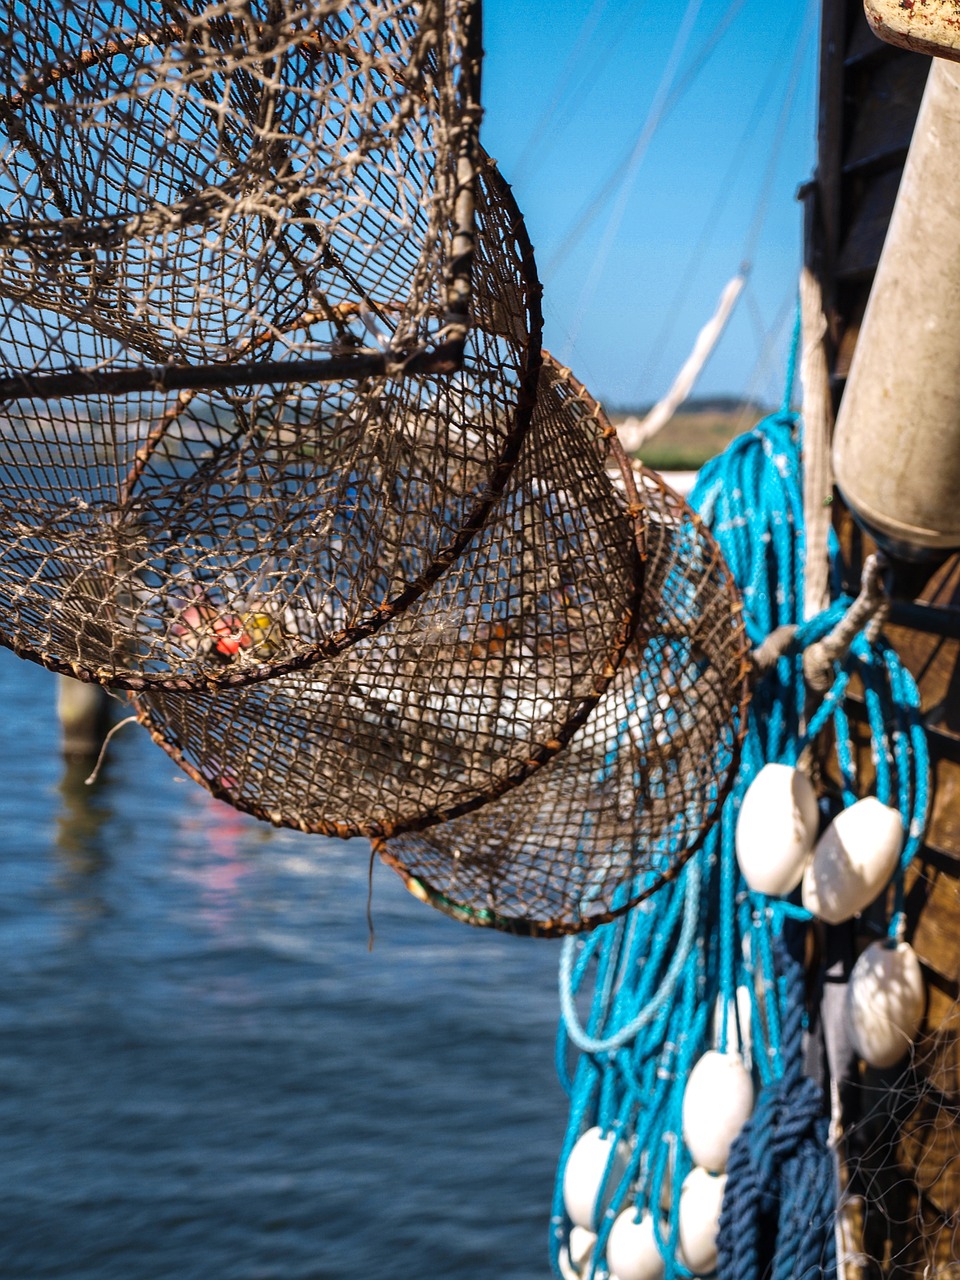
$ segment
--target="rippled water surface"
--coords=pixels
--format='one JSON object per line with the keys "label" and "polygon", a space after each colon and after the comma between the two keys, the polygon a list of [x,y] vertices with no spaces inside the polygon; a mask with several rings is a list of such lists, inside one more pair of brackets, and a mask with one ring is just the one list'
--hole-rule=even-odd
{"label": "rippled water surface", "polygon": [[0,1275],[5,1278],[244,1280],[545,1277],[548,1204],[566,1110],[553,1067],[557,946],[468,930],[414,901],[386,868],[374,874],[375,948],[367,952],[367,846],[271,830],[215,801],[183,777],[137,726],[121,729],[95,787],[59,758],[54,677],[0,649],[0,882]]}

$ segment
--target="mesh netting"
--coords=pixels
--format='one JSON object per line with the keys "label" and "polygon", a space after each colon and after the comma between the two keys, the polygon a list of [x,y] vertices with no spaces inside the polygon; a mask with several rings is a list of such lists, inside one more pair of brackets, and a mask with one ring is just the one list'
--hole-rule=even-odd
{"label": "mesh netting", "polygon": [[[927,1005],[920,1032],[905,1061],[881,1070],[860,1062],[843,1088],[844,1133],[838,1143],[841,1164],[840,1241],[845,1254],[845,1271],[855,1280],[882,1275],[887,1280],[917,1280],[922,1276],[953,1280],[960,1274],[960,1198],[957,1190],[960,1173],[960,1009],[955,978],[945,978],[926,968]],[[956,921],[960,903],[954,879],[928,866],[917,880],[915,910],[927,893],[936,898],[936,909],[949,912],[944,922]],[[955,975],[956,944],[941,942],[936,960]]]}
{"label": "mesh netting", "polygon": [[597,405],[567,373],[548,360],[542,373],[533,423],[510,481],[476,542],[418,602],[373,636],[310,671],[211,695],[148,690],[136,700],[144,724],[189,774],[230,803],[278,824],[341,835],[386,833],[421,826],[467,810],[512,786],[562,748],[606,688],[634,630],[643,574],[635,528],[618,503],[602,465],[611,440],[603,434]]}
{"label": "mesh netting", "polygon": [[[475,159],[478,12],[472,3],[338,3],[190,6],[144,2],[9,8],[0,105],[0,382],[7,396],[0,422],[1,642],[54,668],[114,685],[244,683],[336,653],[407,605],[460,553],[502,488],[528,423],[539,358],[539,289],[521,217],[492,164]],[[472,328],[463,343],[473,261]],[[371,330],[384,348],[366,360]]]}
{"label": "mesh netting", "polygon": [[[354,363],[360,376],[409,359],[422,370],[427,349],[463,340],[469,299],[469,251],[479,106],[479,8],[470,0],[230,0],[213,4],[184,0],[7,0],[0,64],[0,201],[0,294],[5,299],[4,331],[22,322],[31,340],[5,355],[5,395],[42,389],[52,373],[58,393],[116,385],[149,391],[158,381],[154,364],[254,364],[304,357],[331,367],[287,372],[285,379],[342,375]],[[265,376],[256,368],[216,372],[240,386]],[[315,317],[306,336],[290,324],[306,312]],[[188,385],[166,369],[165,387]]]}
{"label": "mesh netting", "polygon": [[567,747],[548,766],[496,802],[451,823],[377,843],[382,858],[400,874],[415,895],[467,922],[520,933],[554,935],[586,930],[623,911],[673,877],[708,832],[732,781],[745,719],[747,645],[736,592],[716,544],[691,509],[652,472],[643,471],[640,492],[646,511],[647,562],[640,628],[620,670],[595,710]]}

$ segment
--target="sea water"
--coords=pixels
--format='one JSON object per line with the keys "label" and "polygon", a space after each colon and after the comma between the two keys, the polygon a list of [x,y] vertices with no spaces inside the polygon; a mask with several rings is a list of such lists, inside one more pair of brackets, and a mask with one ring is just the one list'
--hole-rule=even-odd
{"label": "sea water", "polygon": [[378,864],[373,877],[374,948],[367,950],[367,845],[274,830],[235,812],[188,781],[137,725],[120,730],[95,785],[60,759],[53,675],[0,649],[0,1275],[5,1280],[193,1280],[426,1280],[544,1276],[553,1168],[564,1128],[565,1100],[553,1073],[558,946],[469,929],[420,905]]}

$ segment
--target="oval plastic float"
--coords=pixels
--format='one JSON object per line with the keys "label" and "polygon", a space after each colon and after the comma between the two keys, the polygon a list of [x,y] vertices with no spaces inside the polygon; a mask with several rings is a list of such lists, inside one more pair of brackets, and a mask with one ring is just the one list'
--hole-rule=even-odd
{"label": "oval plastic float", "polygon": [[856,962],[848,984],[846,1000],[853,1043],[859,1055],[871,1066],[881,1068],[893,1066],[905,1056],[917,1036],[925,1004],[925,986],[918,958],[912,947],[906,942],[893,943],[881,941],[869,945]]}
{"label": "oval plastic float", "polygon": [[899,811],[884,804],[874,797],[866,797],[840,812],[832,821],[817,843],[803,876],[802,900],[805,907],[827,923],[836,924],[850,919],[875,900],[893,875],[903,843],[903,823]]}
{"label": "oval plastic float", "polygon": [[702,1056],[691,1071],[684,1093],[682,1108],[683,1137],[695,1164],[718,1174],[725,1169],[731,1146],[753,1109],[754,1093],[751,1076],[739,1055],[711,1050]]}
{"label": "oval plastic float", "polygon": [[716,1177],[702,1167],[695,1167],[683,1182],[679,1207],[679,1235],[678,1254],[680,1261],[697,1276],[711,1275],[717,1268],[717,1235],[727,1175]]}
{"label": "oval plastic float", "polygon": [[[604,1136],[600,1127],[594,1126],[586,1131],[576,1142],[567,1161],[563,1182],[563,1193],[565,1208],[573,1224],[592,1232],[597,1230],[599,1219],[605,1211],[616,1188],[626,1170],[630,1154],[628,1144],[621,1140],[617,1141],[613,1132]],[[614,1150],[608,1176],[604,1183],[604,1174]],[[597,1204],[602,1184],[604,1189],[599,1208]]]}
{"label": "oval plastic float", "polygon": [[664,1261],[656,1244],[653,1217],[645,1210],[637,1221],[636,1206],[631,1205],[618,1216],[611,1230],[607,1243],[606,1254],[611,1280],[660,1280],[665,1270]]}
{"label": "oval plastic float", "polygon": [[738,862],[747,885],[756,892],[777,896],[788,894],[799,884],[817,833],[819,817],[816,795],[810,781],[802,771],[786,764],[770,763],[761,769],[747,790],[742,801],[736,827],[736,849]]}

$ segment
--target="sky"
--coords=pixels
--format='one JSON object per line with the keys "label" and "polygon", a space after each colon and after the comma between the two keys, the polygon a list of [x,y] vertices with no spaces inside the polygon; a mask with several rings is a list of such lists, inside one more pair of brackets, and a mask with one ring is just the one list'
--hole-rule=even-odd
{"label": "sky", "polygon": [[748,258],[748,282],[721,342],[700,377],[694,395],[729,394],[779,402],[793,320],[801,253],[801,215],[796,189],[812,175],[815,159],[818,0],[484,0],[484,143],[512,187],[526,219],[544,286],[545,345],[611,408],[646,405],[666,392],[728,281]]}

